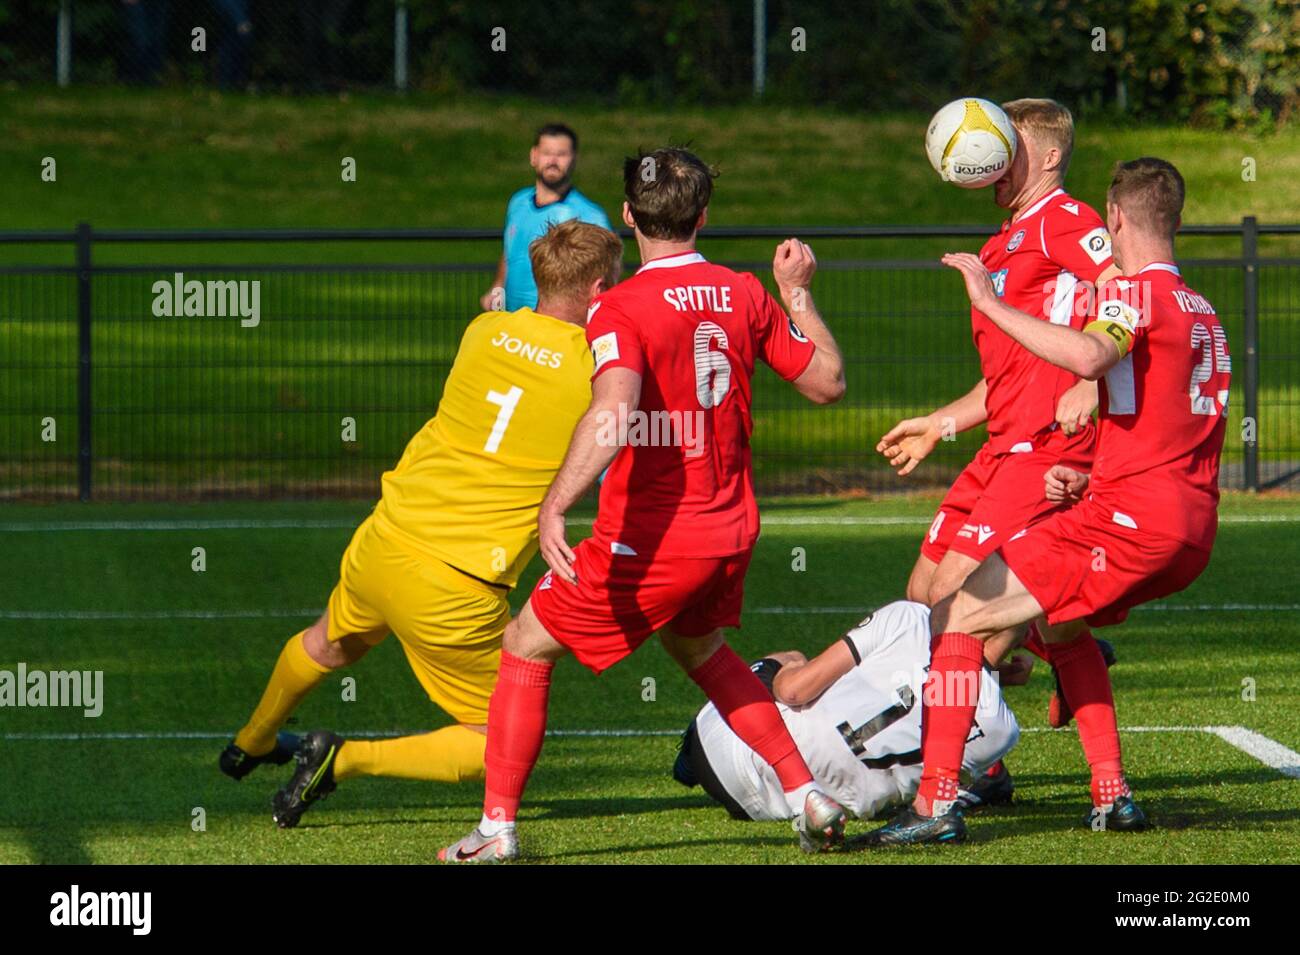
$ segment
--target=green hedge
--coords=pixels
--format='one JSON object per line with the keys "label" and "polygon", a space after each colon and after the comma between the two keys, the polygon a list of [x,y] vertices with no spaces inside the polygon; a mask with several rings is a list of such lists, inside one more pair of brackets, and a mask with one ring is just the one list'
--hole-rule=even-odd
{"label": "green hedge", "polygon": [[[956,94],[977,93],[1001,99],[1040,92],[1061,99],[1080,112],[1221,126],[1269,125],[1289,121],[1300,99],[1300,1],[1282,0],[884,0],[857,3],[768,0],[768,97],[781,105],[817,104],[868,110],[925,109]],[[581,0],[541,7],[533,0],[410,0],[411,80],[417,88],[451,94],[471,90],[604,100],[615,104],[703,104],[741,100],[750,94],[752,67],[752,0]],[[253,81],[261,89],[388,85],[391,81],[394,0],[351,0],[337,33],[321,41],[330,56],[303,56],[303,25],[314,15],[309,0],[250,1],[255,30]],[[0,65],[10,80],[46,82],[52,77],[56,0],[0,0]],[[127,49],[118,0],[76,0],[76,80],[95,83],[119,76]],[[204,82],[212,63],[188,51],[188,31],[194,24],[216,24],[208,0],[171,0],[168,82]],[[491,51],[492,30],[505,29],[506,52]],[[804,51],[792,50],[795,30],[803,30]]]}

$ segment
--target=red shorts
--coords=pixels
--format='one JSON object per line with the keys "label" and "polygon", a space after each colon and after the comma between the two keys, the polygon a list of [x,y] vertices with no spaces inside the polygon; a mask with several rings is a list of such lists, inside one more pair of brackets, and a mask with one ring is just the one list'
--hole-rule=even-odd
{"label": "red shorts", "polygon": [[1145,532],[1117,522],[1115,513],[1090,499],[1032,526],[1000,548],[1002,558],[1044,610],[1049,624],[1085,619],[1091,626],[1102,627],[1124,622],[1131,608],[1183,590],[1199,576],[1209,562],[1211,552],[1171,537]]}
{"label": "red shorts", "polygon": [[547,572],[539,581],[530,598],[532,609],[550,635],[574,654],[578,661],[598,674],[623,659],[659,629],[669,625],[679,636],[704,636],[721,627],[739,627],[743,598],[743,582],[753,550],[726,557],[694,558],[613,554],[609,543],[587,538],[574,547],[576,586]]}
{"label": "red shorts", "polygon": [[1090,426],[1070,437],[1056,429],[1024,451],[993,453],[985,444],[957,478],[941,504],[921,548],[922,555],[937,564],[949,549],[981,562],[1015,534],[1063,507],[1045,499],[1044,476],[1052,466],[1060,464],[1085,472],[1091,471],[1096,427]]}

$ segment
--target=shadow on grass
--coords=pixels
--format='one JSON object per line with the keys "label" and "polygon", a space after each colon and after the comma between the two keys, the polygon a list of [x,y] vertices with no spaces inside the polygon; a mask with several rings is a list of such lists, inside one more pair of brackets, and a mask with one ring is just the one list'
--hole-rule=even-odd
{"label": "shadow on grass", "polygon": [[38,825],[18,827],[22,841],[27,845],[33,865],[92,865],[93,861],[85,844],[81,827],[73,823],[56,827]]}

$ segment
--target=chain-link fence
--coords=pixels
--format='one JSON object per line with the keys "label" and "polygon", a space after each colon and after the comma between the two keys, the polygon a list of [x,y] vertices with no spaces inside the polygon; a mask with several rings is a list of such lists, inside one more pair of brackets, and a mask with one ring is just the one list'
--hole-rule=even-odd
{"label": "chain-link fence", "polygon": [[[433,414],[461,335],[492,275],[485,256],[500,238],[492,231],[218,233],[94,232],[85,226],[72,233],[0,234],[10,252],[38,241],[64,246],[75,258],[67,265],[3,266],[0,273],[0,493],[9,498],[160,499],[213,497],[375,496],[380,473],[394,464],[409,437]],[[901,417],[928,412],[969,389],[980,377],[962,287],[932,259],[834,258],[833,239],[951,237],[975,240],[980,228],[803,229],[798,234],[817,237],[823,253],[813,293],[847,356],[849,391],[843,402],[825,409],[808,405],[765,368],[756,376],[754,460],[759,487],[766,492],[893,490],[939,485],[950,479],[982,441],[982,428],[942,444],[911,480],[899,481],[872,450],[879,436]],[[1229,335],[1235,370],[1222,485],[1234,488],[1280,486],[1294,481],[1300,469],[1300,259],[1259,258],[1254,243],[1259,232],[1300,232],[1300,227],[1257,227],[1250,218],[1239,227],[1187,227],[1184,234],[1242,234],[1241,257],[1183,261],[1187,281],[1214,303]],[[271,239],[328,246],[348,241],[453,243],[466,251],[467,264],[247,265],[97,264],[102,251],[141,241],[185,243],[193,250],[237,243],[249,254]],[[725,261],[738,244],[788,234],[784,229],[737,228],[707,232],[700,246],[713,260]],[[203,314],[186,314],[191,282],[203,283]],[[769,283],[769,264],[741,262]]]}

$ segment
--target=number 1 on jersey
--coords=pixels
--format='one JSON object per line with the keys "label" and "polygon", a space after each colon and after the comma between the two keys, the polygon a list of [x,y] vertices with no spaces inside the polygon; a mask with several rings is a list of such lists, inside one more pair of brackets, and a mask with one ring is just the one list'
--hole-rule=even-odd
{"label": "number 1 on jersey", "polygon": [[523,394],[523,390],[516,386],[512,386],[505,394],[490,390],[486,397],[488,401],[500,407],[493,428],[484,445],[484,452],[496,454],[512,416]]}

